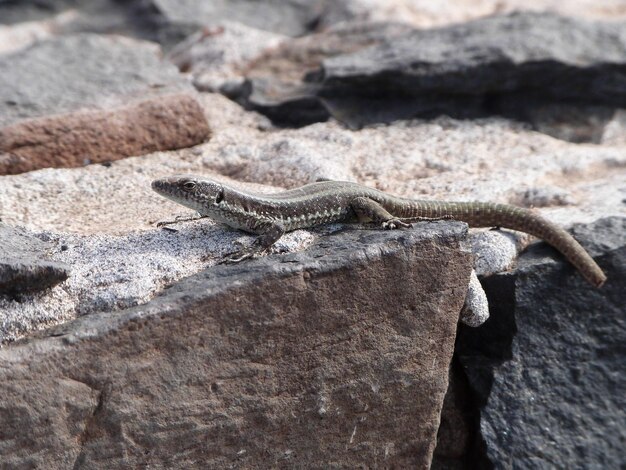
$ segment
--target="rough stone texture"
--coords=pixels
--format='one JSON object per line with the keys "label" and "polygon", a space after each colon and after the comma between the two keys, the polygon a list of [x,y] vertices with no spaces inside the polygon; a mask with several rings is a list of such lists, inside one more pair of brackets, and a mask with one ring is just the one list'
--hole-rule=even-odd
{"label": "rough stone texture", "polygon": [[[19,300],[8,298],[0,298],[0,343],[13,341],[31,331],[55,324],[68,321],[78,316],[99,312],[127,308],[145,303],[173,283],[213,265],[226,254],[235,251],[237,243],[250,244],[253,237],[240,232],[226,229],[206,220],[176,225],[177,232],[158,229],[133,232],[118,236],[103,234],[80,235],[46,231],[30,235],[45,239],[49,242],[50,258],[59,264],[72,266],[72,276],[56,288],[37,295],[21,296]],[[304,231],[298,231],[285,236],[275,247],[276,252],[300,250],[310,245],[316,236],[334,230],[329,228],[314,234]]]}
{"label": "rough stone texture", "polygon": [[117,34],[151,40],[157,39],[164,35],[158,24],[151,20],[151,5],[143,0],[20,0],[0,2],[0,53],[24,48],[42,39],[83,32],[105,34]]}
{"label": "rough stone texture", "polygon": [[[546,137],[507,120],[459,121],[441,118],[431,122],[413,121],[350,131],[332,121],[294,130],[277,130],[267,126],[267,120],[246,111],[219,94],[206,94],[201,101],[216,133],[211,141],[193,149],[158,153],[75,169],[49,169],[5,177],[0,180],[0,216],[7,223],[24,226],[37,234],[47,236],[55,245],[52,259],[72,264],[75,275],[59,286],[43,294],[17,302],[0,302],[4,339],[8,341],[51,322],[61,322],[89,312],[126,308],[147,302],[167,285],[214,264],[222,255],[235,249],[235,241],[249,242],[252,238],[240,232],[227,230],[204,221],[177,225],[178,233],[155,231],[154,222],[194,213],[157,195],[149,188],[152,179],[170,174],[195,173],[221,178],[232,185],[244,181],[272,184],[274,188],[248,183],[248,189],[275,191],[280,187],[293,187],[323,178],[357,181],[401,196],[435,199],[517,201],[521,191],[533,194],[566,192],[574,204],[561,205],[562,199],[549,199],[551,205],[536,209],[551,220],[566,226],[612,215],[624,215],[622,188],[626,155],[622,147],[576,145]],[[477,268],[486,266],[495,271],[508,268],[516,247],[524,237],[504,231],[487,235],[505,242],[501,251],[482,244],[478,249]],[[320,232],[301,231],[289,235],[277,249],[290,251],[305,249]]]}
{"label": "rough stone texture", "polygon": [[[272,2],[262,16],[252,10],[261,6],[261,2],[219,2],[212,0],[192,3],[188,2],[129,0],[122,2],[114,0],[20,0],[0,3],[0,51],[24,47],[41,38],[77,32],[117,33],[157,41],[168,49],[188,35],[220,17],[214,14],[209,17],[199,14],[220,7],[223,13],[222,19],[236,19],[250,26],[269,28],[280,19],[278,28],[287,31],[322,31],[335,24],[345,21],[390,21],[401,22],[422,28],[429,28],[462,22],[489,15],[520,11],[555,12],[569,16],[614,21],[626,18],[626,8],[622,0],[535,0],[531,2],[520,0],[455,0],[453,6],[448,2],[433,2],[429,0],[342,0],[307,2],[299,5],[305,7],[299,16],[297,2],[282,3]],[[285,16],[294,19],[296,23],[287,23]],[[312,21],[306,21],[310,16],[311,9]]]}
{"label": "rough stone texture", "polygon": [[[607,105],[611,107],[626,107],[626,29],[623,24],[592,23],[546,14],[518,13],[505,16],[497,16],[439,29],[423,31],[417,30],[400,39],[354,53],[327,59],[323,63],[323,83],[319,95],[333,101],[333,107],[343,109],[342,101],[346,101],[358,121],[368,120],[361,113],[374,103],[370,100],[359,107],[356,97],[368,96],[390,107],[389,99],[381,100],[381,95],[396,100],[399,105],[395,118],[444,114],[461,117],[500,113],[534,122],[542,118],[534,111],[538,105],[559,103]],[[386,110],[390,117],[394,118],[394,111]],[[535,112],[534,118],[529,118],[528,112]],[[373,115],[376,121],[379,117],[375,109]],[[554,112],[547,114],[550,120]]]}
{"label": "rough stone texture", "polygon": [[234,81],[241,81],[243,71],[248,67],[250,62],[258,56],[266,49],[273,49],[284,40],[285,36],[253,28],[237,23],[229,21],[224,21],[205,27],[188,37],[168,53],[167,58],[177,66],[181,71],[193,73],[195,87],[203,91],[217,92],[223,87]]}
{"label": "rough stone texture", "polygon": [[488,300],[475,271],[473,269],[470,279],[466,299],[461,314],[461,321],[465,324],[472,327],[477,327],[483,324],[489,317],[489,311]]}
{"label": "rough stone texture", "polygon": [[54,261],[48,259],[52,246],[41,240],[32,236],[26,230],[13,227],[0,222],[0,295],[6,295],[14,297],[24,294],[31,294],[54,286],[67,279],[71,268],[65,263]]}
{"label": "rough stone texture", "polygon": [[445,396],[441,414],[441,420],[437,438],[437,445],[435,449],[431,466],[431,470],[464,470],[477,468],[471,454],[474,437],[474,423],[477,412],[472,397],[471,390],[461,367],[455,355],[450,368],[449,386]]}
{"label": "rough stone texture", "polygon": [[[196,86],[238,99],[251,96],[290,126],[323,118],[328,121],[296,129],[274,128],[268,119],[214,93],[194,94],[215,133],[211,141],[188,149],[158,152],[79,168],[53,168],[0,177],[0,218],[47,242],[50,260],[72,265],[70,278],[39,293],[0,297],[0,337],[6,343],[31,334],[19,344],[3,344],[1,364],[0,420],[0,466],[48,467],[123,467],[100,463],[127,453],[139,466],[188,468],[208,465],[199,455],[212,445],[222,453],[216,466],[252,467],[271,453],[275,467],[297,467],[324,444],[329,454],[367,459],[362,465],[377,466],[406,466],[398,449],[376,441],[394,432],[419,440],[403,412],[427,407],[432,419],[415,418],[415,428],[432,434],[440,401],[425,387],[434,382],[423,374],[435,374],[438,395],[447,362],[433,359],[429,351],[450,347],[428,328],[453,328],[452,323],[422,326],[401,307],[425,288],[399,276],[400,267],[429,280],[401,251],[406,238],[427,229],[429,236],[414,254],[420,268],[448,272],[447,232],[460,226],[419,224],[414,231],[385,234],[371,231],[338,233],[342,226],[288,234],[273,252],[300,252],[235,267],[230,276],[214,277],[222,268],[176,283],[213,265],[238,242],[249,244],[253,237],[203,221],[175,225],[177,232],[155,230],[153,222],[191,213],[151,192],[150,180],[172,173],[202,173],[270,192],[326,178],[354,181],[409,198],[506,201],[532,208],[564,227],[613,215],[625,216],[626,120],[616,104],[559,100],[525,90],[503,91],[496,73],[496,91],[475,97],[467,89],[481,59],[489,59],[501,44],[474,58],[462,45],[482,43],[455,39],[443,67],[462,57],[470,77],[457,81],[448,73],[449,95],[437,94],[420,109],[465,109],[467,116],[498,113],[524,120],[532,126],[502,118],[409,120],[348,130],[328,114],[353,125],[415,115],[415,99],[365,96],[366,86],[356,82],[341,101],[320,101],[321,63],[386,48],[401,36],[442,35],[441,31],[412,32],[410,27],[439,26],[515,9],[545,10],[622,21],[626,12],[620,0],[535,1],[509,0],[459,0],[452,4],[422,0],[328,0],[303,29],[325,33],[294,39],[265,31],[223,20],[192,18],[185,1],[41,0],[0,3],[0,32],[0,55],[12,50],[20,53],[1,57],[0,104],[0,129],[40,119],[105,115],[109,126],[125,132],[100,148],[126,147],[142,130],[126,129],[143,119],[132,117],[118,123],[121,111],[156,102],[179,106],[175,97],[193,92],[167,60],[190,72]],[[530,241],[519,234],[503,231],[472,234],[475,266],[490,289],[492,317],[481,329],[492,334],[498,324],[504,333],[481,337],[475,342],[493,356],[472,356],[470,389],[457,357],[439,431],[435,468],[458,469],[473,465],[525,466],[524,456],[505,454],[510,450],[554,457],[556,444],[545,438],[546,453],[535,443],[545,436],[543,423],[563,442],[564,457],[526,467],[593,467],[595,457],[603,467],[620,466],[613,457],[620,430],[613,425],[624,407],[603,379],[613,380],[613,338],[624,339],[593,315],[588,334],[571,334],[555,348],[561,325],[589,316],[583,308],[612,315],[623,304],[623,256],[610,266],[608,289],[593,290],[559,257],[536,259],[538,243],[516,268],[517,251]],[[623,24],[607,26],[530,16],[532,23],[554,25],[544,43],[566,42],[565,54],[528,72],[529,84],[566,63],[574,78],[590,78],[588,58],[598,61],[599,85],[580,89],[581,99],[610,84],[602,80],[623,65]],[[361,240],[382,240],[363,254],[352,240],[336,275],[305,280],[297,260],[319,252],[349,234]],[[60,39],[25,48],[34,41],[79,31],[111,32],[158,40],[167,50],[186,35],[197,32],[161,61],[155,46],[120,38]],[[453,284],[464,291],[467,285],[443,278],[436,302],[420,299],[414,305],[449,313],[460,299],[444,290]],[[584,231],[572,230],[604,263],[623,248],[623,236],[609,243],[604,235],[592,244]],[[577,304],[551,324],[536,329],[530,307],[547,320],[562,311],[556,302]],[[572,44],[589,44],[581,69],[566,62]],[[249,305],[232,294],[249,288],[270,300]],[[590,352],[575,370],[565,355],[554,359],[556,351]],[[338,289],[349,306],[318,307]],[[548,388],[536,395],[538,370],[546,362]],[[518,311],[522,342],[519,354],[511,344]],[[238,447],[243,434],[255,431],[261,445]],[[533,55],[544,50],[540,38],[523,39]],[[47,79],[21,92],[18,85],[40,75]],[[568,418],[578,415],[586,427],[579,434]],[[247,2],[222,4],[244,15]],[[491,383],[497,383],[491,407],[484,397]],[[537,409],[540,422],[515,412]],[[528,35],[534,26],[495,39]],[[476,397],[485,408],[482,434]],[[617,53],[612,71],[602,58]],[[268,301],[287,298],[280,312]],[[384,378],[363,385],[355,376]],[[47,337],[34,331],[57,324]],[[447,29],[465,34],[474,24]],[[596,223],[590,230],[603,235],[607,227]],[[496,357],[495,373],[481,375]],[[14,429],[34,429],[14,440]],[[379,302],[382,287],[395,295]],[[273,22],[285,15],[267,8]],[[16,157],[0,149],[0,162]],[[42,67],[23,61],[34,54]],[[287,29],[304,27],[299,16]],[[279,275],[295,272],[291,285]],[[211,9],[219,3],[206,1],[198,8]],[[182,116],[173,112],[168,129]],[[519,305],[511,292],[519,284]],[[244,276],[236,269],[259,269]],[[307,2],[306,11],[323,3]],[[618,28],[617,40],[606,32]],[[394,77],[407,78],[402,67]],[[525,301],[537,290],[537,301]]]}
{"label": "rough stone texture", "polygon": [[138,102],[131,105],[108,110],[85,111],[28,120],[0,129],[0,151],[6,152],[6,157],[0,157],[0,174],[15,174],[47,167],[76,167],[91,163],[107,162],[130,156],[191,146],[204,141],[209,137],[210,132],[201,107],[193,96],[181,93]]}
{"label": "rough stone texture", "polygon": [[623,109],[616,112],[610,122],[606,126],[600,142],[601,144],[610,145],[626,145],[626,110]]}
{"label": "rough stone texture", "polygon": [[479,431],[482,441],[474,448],[476,465],[507,469],[509,461],[522,468],[542,468],[554,466],[565,468],[622,468],[626,463],[624,453],[626,401],[622,392],[626,385],[626,328],[624,316],[624,280],[626,276],[626,250],[624,246],[626,218],[606,218],[589,225],[577,225],[573,231],[607,272],[608,280],[601,290],[590,288],[568,268],[552,262],[553,250],[537,247],[521,257],[518,269],[512,274],[499,274],[483,281],[491,307],[491,319],[480,329],[460,329],[457,353],[476,399],[480,415]]}
{"label": "rough stone texture", "polygon": [[82,8],[93,7],[105,5],[109,8],[113,7],[114,2],[110,0],[21,0],[19,1],[3,1],[0,5],[0,24],[12,24],[46,19],[51,16],[60,14],[68,10],[78,6]]}
{"label": "rough stone texture", "polygon": [[[547,14],[516,13],[510,15],[490,17],[467,23],[434,30],[416,30],[400,39],[351,54],[327,59],[323,61],[325,84],[328,88],[360,84],[359,90],[363,92],[376,85],[393,84],[398,86],[397,92],[410,96],[419,96],[429,93],[481,94],[490,93],[510,93],[527,88],[534,89],[545,96],[561,99],[580,98],[581,90],[585,90],[585,99],[608,104],[626,104],[624,79],[620,76],[625,66],[626,35],[622,24],[604,23],[593,23]],[[460,44],[457,38],[464,38]]]}
{"label": "rough stone texture", "polygon": [[0,351],[0,398],[3,423],[11,423],[12,434],[0,433],[0,448],[4,464],[14,467],[29,466],[92,468],[151,466],[178,468],[193,466],[252,468],[262,461],[271,466],[292,466],[302,461],[311,466],[351,467],[368,465],[428,468],[434,447],[460,309],[464,299],[471,268],[471,256],[458,246],[465,232],[461,224],[437,223],[426,228],[392,232],[348,230],[325,239],[303,253],[269,257],[234,266],[220,266],[186,279],[146,305],[126,311],[87,316]]}
{"label": "rough stone texture", "polygon": [[165,64],[157,56],[155,47],[127,39],[89,35],[76,35],[43,42],[23,52],[0,58],[0,80],[4,84],[0,89],[0,151],[5,154],[0,162],[0,174],[11,174],[49,166],[77,166],[90,162],[108,161],[158,150],[186,147],[205,141],[210,133],[206,119],[189,86],[173,67]]}
{"label": "rough stone texture", "polygon": [[510,231],[502,230],[489,230],[474,233],[470,236],[470,240],[472,247],[472,251],[476,254],[475,265],[476,273],[480,276],[488,276],[495,273],[511,269],[514,267],[516,259],[522,249],[526,247],[531,237],[527,237],[516,235]]}
{"label": "rough stone texture", "polygon": [[329,114],[353,128],[372,123],[419,117],[431,118],[443,114],[465,119],[500,114],[531,123],[535,129],[565,140],[599,143],[617,108],[626,107],[626,35],[623,23],[593,23],[550,14],[516,13],[504,16],[496,16],[437,29],[409,31],[409,26],[391,23],[358,23],[341,25],[321,34],[284,42],[277,50],[264,53],[247,70],[248,81],[236,87],[225,87],[224,93],[248,107],[263,113],[279,125],[303,125],[328,119]]}
{"label": "rough stone texture", "polygon": [[[231,86],[221,90],[225,94],[233,98],[247,108],[258,111],[271,118],[274,122],[282,125],[295,126],[304,125],[328,119],[331,115],[323,101],[316,96],[319,86],[310,82],[315,82],[322,62],[326,58],[354,52],[373,45],[393,40],[410,32],[412,28],[406,24],[357,22],[338,25],[322,33],[283,42],[280,46],[266,50],[248,64],[244,71],[247,81],[235,93]],[[207,79],[201,74],[195,81],[200,87]]]}
{"label": "rough stone texture", "polygon": [[262,29],[292,36],[298,36],[309,32],[314,29],[317,18],[326,2],[322,0],[268,0],[261,2],[252,0],[216,1],[199,2],[192,0],[149,0],[167,21],[183,24],[204,24],[215,21],[225,20],[236,21],[258,29]]}

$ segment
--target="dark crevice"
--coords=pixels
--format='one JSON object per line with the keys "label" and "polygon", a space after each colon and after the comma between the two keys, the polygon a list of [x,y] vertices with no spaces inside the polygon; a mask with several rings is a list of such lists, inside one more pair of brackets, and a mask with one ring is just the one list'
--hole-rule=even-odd
{"label": "dark crevice", "polygon": [[[459,396],[447,397],[442,414],[442,418],[455,413],[462,415],[463,425],[467,430],[468,434],[464,456],[452,458],[445,456],[439,448],[435,450],[433,468],[440,470],[454,469],[473,470],[492,470],[494,466],[487,454],[487,448],[481,432],[481,410],[486,404],[492,389],[495,368],[512,359],[512,343],[517,331],[514,315],[515,297],[515,274],[502,274],[480,280],[487,295],[490,308],[490,319],[478,329],[460,325],[457,337],[453,362],[451,369],[451,382],[455,383],[448,392]],[[449,432],[450,426],[440,428],[440,432]],[[445,437],[439,435],[438,442],[445,442]]]}

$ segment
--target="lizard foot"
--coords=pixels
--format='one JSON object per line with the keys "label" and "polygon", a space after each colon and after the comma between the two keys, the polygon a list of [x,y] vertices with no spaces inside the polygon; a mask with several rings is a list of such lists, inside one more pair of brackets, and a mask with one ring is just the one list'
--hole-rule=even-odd
{"label": "lizard foot", "polygon": [[399,219],[391,219],[382,223],[382,228],[391,230],[401,228],[409,228],[413,225],[410,223],[406,223]]}
{"label": "lizard foot", "polygon": [[260,250],[254,246],[249,248],[244,248],[228,254],[223,257],[217,264],[235,264],[245,260],[253,258],[263,254],[267,253],[267,250]]}
{"label": "lizard foot", "polygon": [[182,222],[197,220],[201,218],[203,218],[203,216],[193,216],[189,217],[184,215],[177,215],[174,220],[164,221],[160,221],[156,223],[156,227],[166,227],[169,225],[176,224]]}

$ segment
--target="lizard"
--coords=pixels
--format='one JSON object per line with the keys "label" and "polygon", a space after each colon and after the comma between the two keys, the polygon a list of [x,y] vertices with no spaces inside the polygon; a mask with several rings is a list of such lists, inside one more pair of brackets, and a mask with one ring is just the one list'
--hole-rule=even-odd
{"label": "lizard", "polygon": [[413,222],[449,219],[465,222],[471,227],[499,227],[525,232],[543,240],[555,248],[594,286],[601,287],[606,280],[606,275],[587,252],[567,231],[531,210],[507,204],[488,202],[460,202],[410,199],[399,197],[355,183],[335,181],[323,181],[272,194],[266,194],[242,190],[205,177],[190,175],[177,175],[154,180],[151,186],[158,194],[196,211],[201,215],[241,230],[258,235],[251,247],[244,248],[228,256],[224,261],[230,263],[239,262],[265,252],[286,232],[336,222],[371,222],[385,229],[408,228]]}

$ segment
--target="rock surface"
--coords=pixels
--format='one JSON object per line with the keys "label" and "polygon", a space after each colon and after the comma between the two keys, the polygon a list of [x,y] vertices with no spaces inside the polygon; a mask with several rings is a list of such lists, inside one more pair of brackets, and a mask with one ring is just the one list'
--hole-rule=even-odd
{"label": "rock surface", "polygon": [[65,263],[48,260],[49,252],[53,249],[52,245],[30,235],[26,230],[13,227],[0,222],[0,295],[6,295],[14,297],[24,294],[30,294],[46,289],[66,280],[71,268]]}
{"label": "rock surface", "polygon": [[0,152],[5,154],[0,161],[0,174],[13,174],[45,167],[80,166],[90,162],[103,162],[154,151],[188,147],[205,141],[210,133],[205,117],[188,84],[171,65],[164,64],[158,57],[154,46],[122,38],[108,38],[91,35],[76,35],[43,42],[21,53],[0,57],[0,79],[5,85],[0,88]]}
{"label": "rock surface", "polygon": [[[390,0],[382,2],[369,0],[342,0],[305,2],[270,2],[269,8],[257,15],[260,5],[251,1],[227,2],[208,0],[200,2],[160,0],[129,0],[122,2],[111,0],[20,0],[0,3],[0,52],[25,47],[42,38],[76,32],[116,33],[159,42],[168,49],[199,29],[224,20],[236,19],[249,26],[278,32],[275,26],[285,33],[322,31],[335,24],[346,21],[388,21],[401,22],[422,28],[429,28],[462,22],[490,15],[521,11],[552,12],[574,17],[613,21],[626,20],[626,10],[621,0],[567,0],[556,2],[549,0],[536,0],[531,3],[520,0],[457,0],[452,4],[422,0]],[[296,22],[288,23],[289,17]]]}
{"label": "rock surface", "polygon": [[198,465],[251,467],[261,461],[279,466],[305,462],[312,466],[382,465],[427,468],[432,457],[458,319],[471,269],[471,256],[458,246],[464,232],[462,224],[436,223],[427,228],[389,232],[348,230],[325,239],[303,253],[269,257],[234,266],[219,266],[187,279],[144,306],[125,311],[91,315],[0,351],[0,395],[3,423],[10,423],[11,434],[0,433],[0,451],[6,465],[90,468],[163,465],[173,468]]}
{"label": "rock surface", "polygon": [[280,125],[303,125],[326,120],[330,115],[356,129],[366,124],[418,117],[430,118],[442,114],[466,119],[500,114],[531,123],[537,129],[565,140],[599,142],[616,109],[626,106],[626,82],[623,77],[626,66],[626,30],[623,23],[594,23],[554,15],[534,13],[516,13],[510,15],[489,17],[467,23],[427,30],[411,30],[408,25],[389,23],[347,23],[320,34],[284,42],[280,47],[263,53],[250,62],[246,75],[249,80],[235,91],[228,87],[225,93],[250,108],[263,113]]}
{"label": "rock surface", "polygon": [[[0,423],[1,466],[100,468],[131,466],[186,468],[205,465],[250,467],[269,458],[275,467],[296,467],[337,457],[337,466],[427,466],[437,431],[436,469],[531,467],[617,467],[623,405],[615,391],[623,389],[623,321],[616,312],[624,303],[623,238],[626,125],[622,100],[624,7],[614,0],[539,1],[461,0],[451,4],[419,0],[348,0],[298,3],[313,21],[269,1],[270,21],[290,17],[280,31],[265,31],[261,14],[247,24],[188,12],[235,7],[238,15],[253,13],[260,3],[85,0],[0,1],[0,71],[0,122],[0,145],[11,140],[14,151],[0,150],[0,162],[16,162],[16,151],[51,147],[41,157],[67,152],[77,168],[49,168],[0,177],[0,219],[21,234],[44,242],[48,260],[72,266],[69,278],[45,291],[0,296]],[[468,239],[461,224],[418,224],[409,232],[355,231],[339,225],[293,232],[282,238],[268,257],[229,269],[214,264],[253,237],[204,220],[175,224],[175,232],[155,229],[154,222],[193,214],[150,191],[151,179],[178,173],[197,173],[268,193],[324,179],[356,181],[401,196],[424,199],[496,201],[524,206],[573,231],[608,270],[609,282],[601,291],[590,289],[562,258],[538,242],[518,261],[530,238],[510,231],[471,231]],[[381,74],[351,82],[340,96],[320,99],[326,63],[347,64],[356,57],[371,59],[373,50],[398,52],[399,63],[436,55],[445,83],[428,62],[392,69],[381,79],[405,85],[426,69],[431,92],[442,83],[450,86],[426,103],[436,109],[464,109],[466,120],[434,116],[350,129],[336,119],[356,126],[414,115],[416,98],[367,94]],[[492,318],[474,335],[462,328],[463,358],[457,353],[440,421],[439,416],[456,323],[465,294],[471,320],[483,320],[486,307],[480,282],[489,288]],[[204,116],[211,126],[211,141],[163,151],[162,140],[193,136],[206,127]],[[517,9],[566,13],[583,19],[573,20],[540,13],[465,21]],[[451,39],[447,49],[430,38],[428,48],[394,49],[394,45],[419,37]],[[470,272],[469,248],[481,281],[460,279],[459,263]],[[546,74],[567,70],[563,88],[545,82]],[[107,35],[103,32],[156,40],[167,53],[161,60],[157,44]],[[73,129],[46,141],[40,137],[53,127]],[[597,91],[613,87],[614,100],[600,102]],[[484,95],[473,95],[467,84],[488,85]],[[102,123],[117,133],[107,140],[95,125]],[[606,73],[578,92],[572,83],[589,84],[597,69]],[[134,156],[107,162],[106,152]],[[384,55],[371,69],[395,63]],[[527,62],[497,61],[508,53]],[[473,72],[461,81],[450,71]],[[531,66],[527,59],[554,59]],[[598,17],[615,24],[591,24]],[[42,120],[48,127],[24,127]],[[303,37],[284,36],[304,29]]]}
{"label": "rock surface", "polygon": [[[620,185],[624,178],[623,168],[626,154],[620,147],[585,147],[550,139],[505,120],[473,121],[437,120],[429,123],[412,121],[351,131],[331,122],[288,131],[277,131],[256,115],[245,112],[223,96],[206,94],[201,102],[216,133],[211,141],[194,149],[159,153],[74,169],[48,169],[3,178],[0,188],[0,215],[6,223],[24,226],[56,244],[52,259],[72,265],[75,275],[61,285],[39,296],[25,298],[19,303],[0,299],[3,339],[8,342],[33,329],[90,313],[129,307],[146,302],[168,285],[214,264],[238,242],[249,243],[250,236],[201,221],[176,226],[178,233],[156,231],[153,223],[193,212],[165,200],[150,190],[150,180],[170,174],[183,173],[207,174],[234,184],[246,180],[290,188],[322,178],[358,181],[405,197],[468,200],[490,200],[540,206],[539,212],[558,223],[590,222],[599,217],[624,214]],[[528,244],[528,238],[516,233],[502,231],[472,236],[479,276],[513,268],[515,253]],[[319,233],[301,231],[288,235],[277,248],[290,251],[305,249]],[[251,184],[250,189],[277,190]],[[546,198],[547,193],[561,196]]]}
{"label": "rock surface", "polygon": [[[412,29],[407,24],[382,22],[378,23],[357,22],[341,24],[322,33],[282,42],[278,47],[267,49],[248,63],[244,70],[247,81],[236,94],[231,89],[223,87],[221,91],[231,96],[245,107],[259,112],[269,117],[277,124],[292,126],[297,126],[327,120],[331,115],[324,101],[317,96],[319,88],[315,76],[320,74],[320,66],[325,59],[350,53],[385,42],[392,41],[409,33]],[[196,80],[196,85],[202,87],[207,80],[206,75],[200,74]]]}
{"label": "rock surface", "polygon": [[481,442],[476,443],[475,458],[484,465],[505,469],[511,460],[521,467],[537,468],[555,465],[570,468],[621,468],[626,462],[623,451],[626,400],[620,391],[626,387],[624,303],[623,297],[626,261],[624,242],[626,218],[607,218],[572,230],[594,256],[610,278],[601,290],[590,288],[574,275],[563,276],[559,267],[549,260],[549,249],[535,249],[521,257],[519,269],[513,274],[500,274],[483,281],[492,308],[490,320],[480,329],[461,328],[456,351],[476,400]]}

